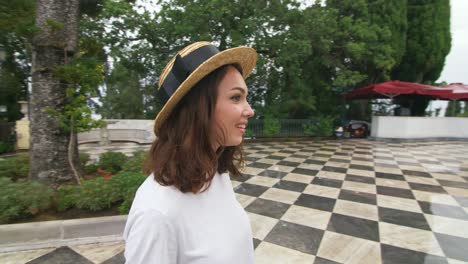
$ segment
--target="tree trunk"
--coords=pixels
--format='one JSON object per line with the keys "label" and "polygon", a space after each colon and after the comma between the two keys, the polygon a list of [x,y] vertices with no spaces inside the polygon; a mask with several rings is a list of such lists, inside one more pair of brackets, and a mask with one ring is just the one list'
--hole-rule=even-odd
{"label": "tree trunk", "polygon": [[[57,186],[63,183],[74,182],[73,173],[68,161],[68,150],[70,134],[59,126],[59,119],[48,114],[46,110],[62,111],[63,107],[67,102],[65,91],[67,84],[57,78],[53,73],[56,67],[70,63],[76,51],[77,46],[78,30],[79,0],[37,0],[36,11],[36,25],[40,30],[33,39],[32,72],[31,122],[30,179],[38,180],[50,185]],[[75,166],[80,167],[77,148],[73,148]]]}

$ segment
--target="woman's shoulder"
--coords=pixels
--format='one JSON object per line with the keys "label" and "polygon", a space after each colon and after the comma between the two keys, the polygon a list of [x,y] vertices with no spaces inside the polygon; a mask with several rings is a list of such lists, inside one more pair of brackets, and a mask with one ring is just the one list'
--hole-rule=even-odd
{"label": "woman's shoulder", "polygon": [[145,211],[157,211],[165,215],[169,215],[172,209],[177,207],[178,202],[180,199],[181,192],[172,186],[163,186],[156,182],[153,175],[149,175],[137,191],[135,195],[134,201],[132,205],[132,210]]}

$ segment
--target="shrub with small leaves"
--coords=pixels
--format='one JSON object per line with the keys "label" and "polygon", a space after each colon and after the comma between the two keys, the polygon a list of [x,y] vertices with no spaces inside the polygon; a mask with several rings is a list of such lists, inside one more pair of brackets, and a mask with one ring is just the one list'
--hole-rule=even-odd
{"label": "shrub with small leaves", "polygon": [[60,186],[57,191],[57,211],[61,212],[71,208],[75,206],[79,192],[80,191],[79,186],[75,185],[63,185],[65,186]]}
{"label": "shrub with small leaves", "polygon": [[143,173],[143,164],[146,158],[147,152],[143,151],[137,151],[135,152],[134,152],[132,157],[128,159],[128,160],[124,165],[122,168],[122,171]]}
{"label": "shrub with small leaves", "polygon": [[279,120],[269,116],[267,116],[264,120],[264,125],[263,134],[266,136],[271,137],[279,135],[281,128],[281,124]]}
{"label": "shrub with small leaves", "polygon": [[96,172],[97,172],[98,168],[99,168],[97,164],[89,164],[84,167],[85,174],[92,174]]}
{"label": "shrub with small leaves", "polygon": [[16,179],[26,178],[28,177],[29,169],[29,158],[28,154],[22,153],[15,156],[17,157],[9,158],[4,160],[0,160],[0,177],[6,177],[11,179],[14,181],[18,180]]}
{"label": "shrub with small leaves", "polygon": [[122,167],[126,162],[128,158],[122,153],[118,152],[108,152],[104,153],[100,156],[98,164],[99,168],[103,169],[112,174],[114,174],[122,170]]}
{"label": "shrub with small leaves", "polygon": [[16,183],[7,178],[0,178],[0,223],[7,223],[13,220],[22,218],[38,214],[38,213],[51,207],[54,195],[54,191],[49,187],[33,181],[18,180]]}
{"label": "shrub with small leaves", "polygon": [[75,203],[77,207],[81,209],[85,209],[93,211],[97,211],[105,209],[110,208],[113,204],[122,199],[122,195],[119,190],[113,183],[110,179],[100,178],[94,178],[96,179],[87,180],[83,181],[77,196]]}
{"label": "shrub with small leaves", "polygon": [[90,160],[90,155],[87,153],[79,153],[79,157],[80,161],[83,166],[86,166],[87,164]]}
{"label": "shrub with small leaves", "polygon": [[136,192],[139,186],[144,182],[146,178],[143,174],[134,172],[121,172],[113,177],[110,181],[113,181],[115,186],[119,189],[119,191],[122,195],[123,203],[119,207],[119,213],[125,214],[129,212],[132,203]]}

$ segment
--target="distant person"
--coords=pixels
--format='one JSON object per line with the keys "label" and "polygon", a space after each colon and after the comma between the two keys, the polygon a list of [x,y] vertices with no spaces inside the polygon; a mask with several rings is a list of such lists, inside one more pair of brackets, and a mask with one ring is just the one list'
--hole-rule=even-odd
{"label": "distant person", "polygon": [[254,69],[258,56],[253,48],[239,47],[221,51],[208,42],[197,42],[186,47],[168,62],[160,77],[158,94],[164,105],[155,120],[154,129],[157,139],[153,142],[148,159],[148,171],[150,175],[138,189],[130,211],[124,232],[126,263],[197,264],[217,263],[228,264],[247,264],[254,263],[254,253],[252,235],[249,219],[242,206],[237,202],[228,172],[233,176],[240,176],[238,168],[244,161],[240,147],[248,120],[255,114],[247,101],[248,89],[244,80]]}

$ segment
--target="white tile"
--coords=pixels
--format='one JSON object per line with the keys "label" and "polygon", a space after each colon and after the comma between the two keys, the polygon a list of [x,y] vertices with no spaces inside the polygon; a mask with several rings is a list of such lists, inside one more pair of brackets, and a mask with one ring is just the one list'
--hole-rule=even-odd
{"label": "white tile", "polygon": [[262,242],[255,251],[255,263],[258,264],[310,264],[314,262],[315,256],[307,254],[294,250],[266,242]]}
{"label": "white tile", "polygon": [[337,233],[326,231],[320,245],[317,256],[332,260],[340,263],[355,264],[368,263],[377,264],[381,263],[380,243],[355,237]]}
{"label": "white tile", "polygon": [[332,213],[324,211],[300,206],[292,205],[286,212],[281,219],[282,220],[294,223],[311,227],[323,230],[326,229]]}
{"label": "white tile", "polygon": [[383,222],[379,222],[379,226],[380,242],[398,247],[405,248],[439,256],[444,256],[444,254],[438,243],[438,242],[434,235],[431,231],[391,224]]}
{"label": "white tile", "polygon": [[273,228],[279,220],[269,217],[253,213],[247,212],[248,215],[250,220],[252,231],[253,237],[258,239],[263,240]]}

